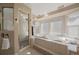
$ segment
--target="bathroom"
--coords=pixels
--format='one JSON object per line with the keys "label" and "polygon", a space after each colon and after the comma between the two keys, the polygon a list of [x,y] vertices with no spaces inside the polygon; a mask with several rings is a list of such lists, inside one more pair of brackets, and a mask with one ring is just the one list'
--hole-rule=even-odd
{"label": "bathroom", "polygon": [[[32,55],[78,55],[79,53],[79,22],[78,24],[79,20],[79,3],[0,3],[0,55],[29,55],[27,54]],[[52,7],[49,7],[50,6]]]}

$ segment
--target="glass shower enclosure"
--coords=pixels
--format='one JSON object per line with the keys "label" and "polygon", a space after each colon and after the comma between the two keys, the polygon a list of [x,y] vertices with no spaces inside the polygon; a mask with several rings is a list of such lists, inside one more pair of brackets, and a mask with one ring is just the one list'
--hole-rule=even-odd
{"label": "glass shower enclosure", "polygon": [[21,49],[29,45],[28,32],[28,15],[24,14],[20,12],[19,13],[19,39],[20,49]]}

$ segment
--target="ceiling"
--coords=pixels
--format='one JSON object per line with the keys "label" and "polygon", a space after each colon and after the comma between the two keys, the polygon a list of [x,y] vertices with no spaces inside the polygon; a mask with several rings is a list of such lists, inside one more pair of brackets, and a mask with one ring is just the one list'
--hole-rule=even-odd
{"label": "ceiling", "polygon": [[38,15],[42,15],[43,13],[43,15],[50,11],[56,10],[58,7],[62,5],[67,6],[71,4],[72,3],[26,3],[27,6],[28,4],[29,8],[30,6],[32,10],[32,14],[36,16]]}

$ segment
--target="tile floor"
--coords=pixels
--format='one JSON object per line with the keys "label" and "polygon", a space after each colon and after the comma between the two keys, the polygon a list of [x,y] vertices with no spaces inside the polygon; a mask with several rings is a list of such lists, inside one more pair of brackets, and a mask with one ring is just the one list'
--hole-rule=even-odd
{"label": "tile floor", "polygon": [[29,48],[25,50],[24,51],[17,54],[18,55],[44,55],[42,53],[33,48]]}

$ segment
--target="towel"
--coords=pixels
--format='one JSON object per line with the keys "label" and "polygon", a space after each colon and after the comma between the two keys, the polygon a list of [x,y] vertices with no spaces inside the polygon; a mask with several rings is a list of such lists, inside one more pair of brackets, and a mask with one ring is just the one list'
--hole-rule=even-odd
{"label": "towel", "polygon": [[6,49],[10,48],[10,45],[9,38],[3,38],[2,47],[2,49]]}
{"label": "towel", "polygon": [[75,52],[77,52],[77,45],[73,44],[75,45],[71,44],[68,44],[68,50]]}

